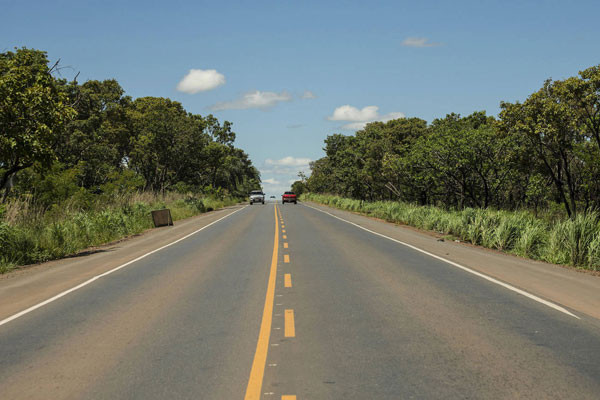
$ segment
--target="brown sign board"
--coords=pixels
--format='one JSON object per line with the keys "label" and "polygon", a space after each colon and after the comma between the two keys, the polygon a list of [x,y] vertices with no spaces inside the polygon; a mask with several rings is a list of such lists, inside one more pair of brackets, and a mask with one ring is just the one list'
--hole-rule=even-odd
{"label": "brown sign board", "polygon": [[156,227],[165,226],[169,226],[173,225],[172,217],[171,216],[170,209],[163,209],[161,210],[156,210],[151,212],[155,228]]}

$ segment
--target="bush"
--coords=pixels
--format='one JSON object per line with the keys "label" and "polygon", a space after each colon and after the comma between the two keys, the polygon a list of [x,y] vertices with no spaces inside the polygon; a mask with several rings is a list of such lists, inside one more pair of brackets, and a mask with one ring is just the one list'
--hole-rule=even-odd
{"label": "bush", "polygon": [[515,247],[518,240],[522,235],[525,230],[526,224],[526,217],[519,213],[512,214],[508,213],[500,217],[500,222],[494,233],[493,244],[498,250],[507,251],[511,250]]}
{"label": "bush", "polygon": [[541,258],[543,248],[544,244],[548,242],[548,226],[541,221],[531,220],[526,223],[526,224],[519,237],[516,242],[515,250],[517,254],[526,257],[537,259]]}
{"label": "bush", "polygon": [[592,241],[594,240],[599,230],[597,213],[588,213],[586,214],[579,214],[575,219],[569,220],[563,222],[564,226],[560,231],[563,236],[561,239],[564,244],[569,257],[569,261],[572,265],[579,266],[584,265],[588,260],[588,255]]}
{"label": "bush", "polygon": [[590,268],[596,271],[600,271],[600,234],[599,232],[591,242],[590,241],[587,263]]}

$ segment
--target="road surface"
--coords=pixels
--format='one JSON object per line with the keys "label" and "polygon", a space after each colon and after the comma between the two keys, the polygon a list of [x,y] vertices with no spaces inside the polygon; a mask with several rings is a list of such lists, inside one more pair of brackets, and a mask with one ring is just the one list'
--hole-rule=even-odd
{"label": "road surface", "polygon": [[[450,263],[353,224],[309,206],[271,204],[236,207],[188,222],[184,234],[164,228],[144,239],[114,246],[108,252],[58,262],[54,266],[0,281],[0,399],[478,399],[600,399],[600,321],[593,316],[505,282]],[[51,276],[68,275],[75,276],[62,288]],[[371,221],[373,229],[392,229],[383,222]]]}

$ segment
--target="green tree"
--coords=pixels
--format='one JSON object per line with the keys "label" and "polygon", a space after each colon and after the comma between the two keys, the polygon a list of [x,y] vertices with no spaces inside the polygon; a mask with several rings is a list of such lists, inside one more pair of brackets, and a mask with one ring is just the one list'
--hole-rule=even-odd
{"label": "green tree", "polygon": [[75,111],[69,104],[64,81],[60,81],[51,76],[57,65],[49,66],[46,52],[25,48],[0,54],[0,188],[5,190],[5,198],[8,191],[7,184],[16,173],[37,163],[44,167],[49,167],[55,157],[54,151],[56,142],[66,123],[75,115]]}
{"label": "green tree", "polygon": [[64,135],[61,135],[56,151],[59,160],[67,166],[72,167],[78,166],[81,171],[79,178],[83,187],[88,188],[97,188],[106,183],[109,177],[114,177],[114,172],[120,172],[125,166],[125,161],[129,152],[130,140],[129,120],[127,113],[131,105],[131,100],[128,96],[124,96],[124,91],[116,80],[97,81],[86,81],[83,85],[72,85],[71,90],[71,97],[78,116],[67,125]]}
{"label": "green tree", "polygon": [[316,193],[335,193],[334,183],[332,178],[333,172],[333,168],[328,157],[324,157],[317,160],[310,162],[309,166],[311,170],[311,176],[307,179],[306,184],[308,191]]}
{"label": "green tree", "polygon": [[364,129],[355,133],[358,147],[357,152],[361,155],[362,165],[362,176],[370,190],[369,198],[405,198],[408,194],[401,188],[405,181],[405,175],[403,170],[392,168],[398,165],[398,160],[404,158],[409,153],[412,143],[427,132],[427,122],[418,118],[403,118],[384,122],[375,122],[367,124]]}
{"label": "green tree", "polygon": [[172,101],[168,99],[152,97],[143,97],[135,100],[129,113],[132,128],[131,149],[129,156],[129,166],[145,178],[147,190],[163,192],[179,181],[178,176],[188,169],[188,161],[185,156],[189,154],[185,137],[190,134],[203,134],[191,128],[190,123],[197,122],[190,118],[179,102]]}
{"label": "green tree", "polygon": [[299,180],[296,181],[291,184],[291,190],[297,195],[299,196],[300,195],[306,191],[306,185],[303,181]]}
{"label": "green tree", "polygon": [[598,65],[579,72],[579,77],[572,77],[567,79],[563,82],[555,82],[553,89],[556,96],[566,105],[572,110],[572,117],[575,117],[584,135],[594,141],[600,150],[600,65]]}
{"label": "green tree", "polygon": [[577,211],[578,181],[577,170],[580,166],[580,160],[576,158],[577,148],[586,140],[580,128],[577,112],[565,101],[563,96],[565,83],[560,81],[553,82],[548,80],[540,90],[532,95],[523,103],[502,103],[501,122],[501,127],[510,134],[523,136],[527,140],[528,149],[542,165],[544,173],[551,178],[560,200],[563,204],[568,215],[574,217]]}

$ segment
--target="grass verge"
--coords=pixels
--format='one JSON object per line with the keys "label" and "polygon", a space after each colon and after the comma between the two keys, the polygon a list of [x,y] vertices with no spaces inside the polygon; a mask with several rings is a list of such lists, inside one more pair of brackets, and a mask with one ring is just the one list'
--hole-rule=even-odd
{"label": "grass verge", "polygon": [[97,246],[137,234],[153,226],[150,211],[169,207],[174,221],[179,220],[237,203],[239,201],[233,198],[219,199],[212,197],[201,197],[171,193],[164,195],[158,195],[150,193],[136,193],[115,199],[111,204],[96,204],[86,210],[78,210],[66,204],[47,210],[39,210],[24,202],[8,204],[4,209],[0,224],[0,274],[8,272],[21,265],[33,264],[61,258],[75,254],[89,247]]}
{"label": "grass verge", "polygon": [[452,236],[473,244],[506,252],[533,259],[559,264],[569,265],[588,270],[600,271],[600,215],[596,212],[580,214],[574,219],[551,221],[537,218],[527,211],[510,211],[467,208],[463,210],[446,210],[431,206],[420,206],[408,203],[387,201],[367,202],[330,195],[306,193],[301,196],[301,200],[307,200],[345,210],[361,213],[391,222],[403,224]]}

